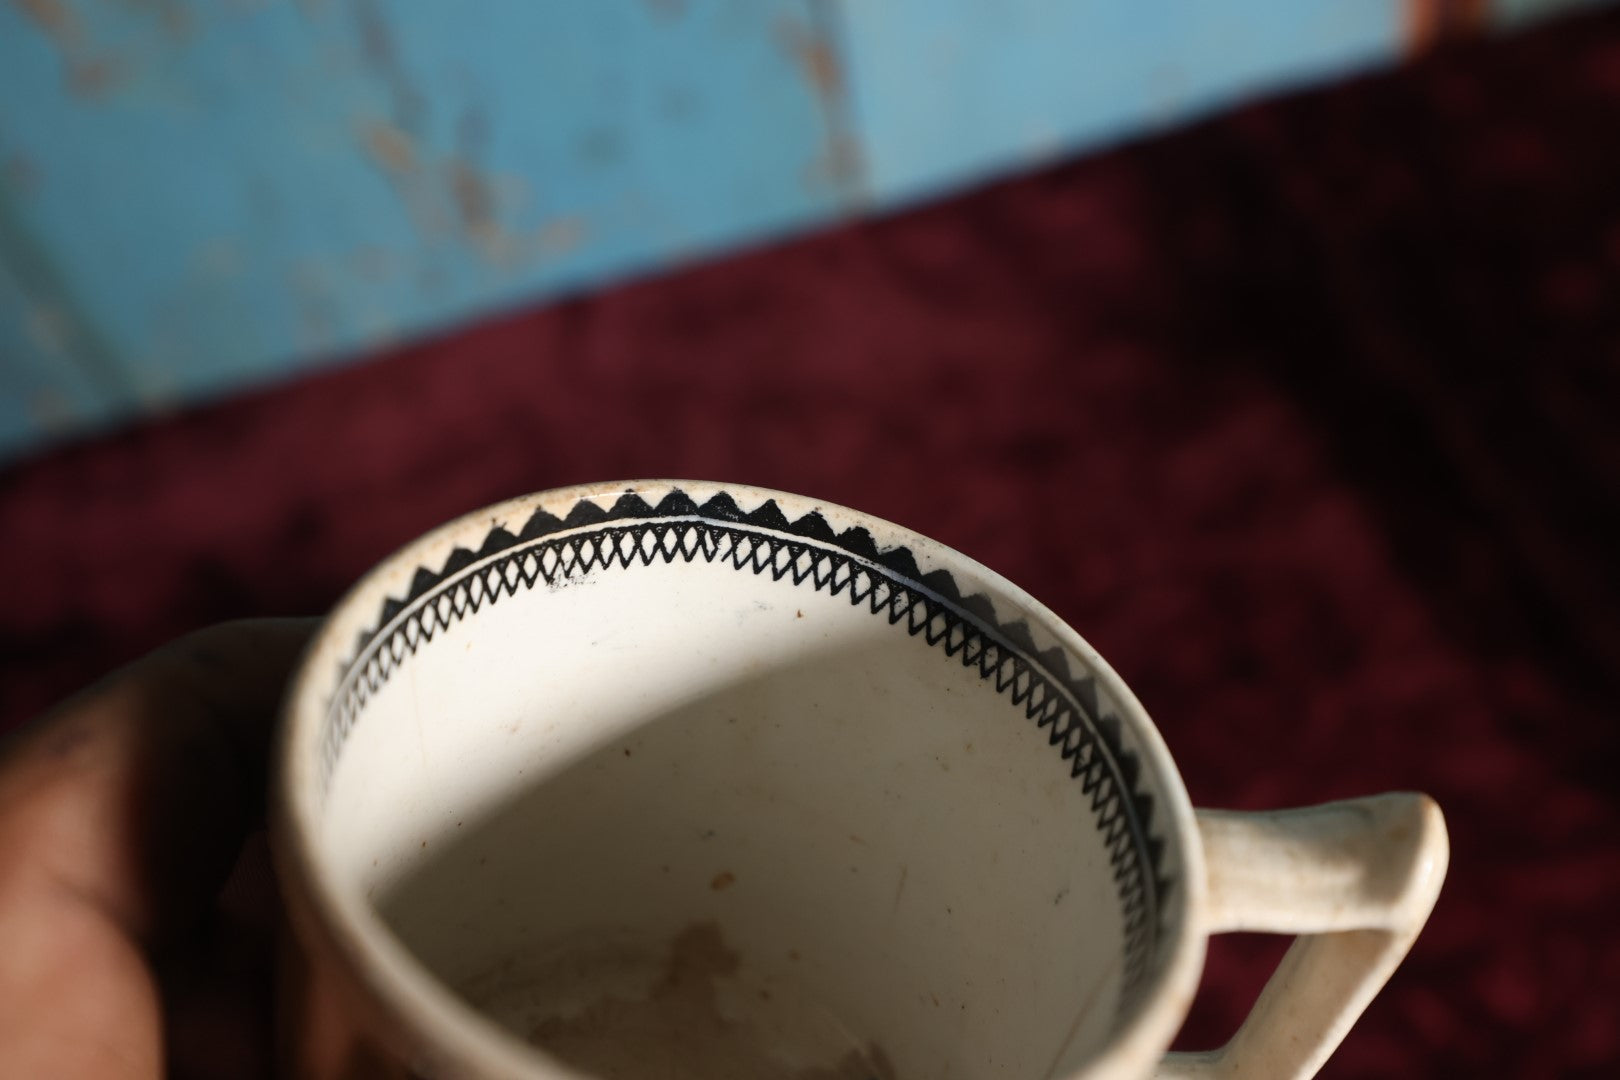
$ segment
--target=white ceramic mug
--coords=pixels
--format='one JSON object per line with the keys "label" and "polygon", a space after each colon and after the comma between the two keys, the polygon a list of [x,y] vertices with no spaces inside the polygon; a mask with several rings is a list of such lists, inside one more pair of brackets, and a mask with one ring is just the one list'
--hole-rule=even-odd
{"label": "white ceramic mug", "polygon": [[[1434,903],[1449,854],[1441,815],[1428,798],[1403,793],[1274,814],[1194,812],[1162,740],[1129,689],[1077,634],[1021,590],[964,556],[880,519],[797,496],[714,483],[650,482],[572,488],[518,499],[452,522],[392,556],[347,594],[316,637],[289,693],[278,763],[274,845],[296,935],[287,996],[289,1071],[319,1079],[367,1075],[472,1078],[654,1077],[951,1080],[1174,1076],[1305,1077],[1318,1068],[1406,952]],[[1301,935],[1238,1035],[1220,1052],[1166,1055],[1200,977],[1207,935],[1238,928]]]}

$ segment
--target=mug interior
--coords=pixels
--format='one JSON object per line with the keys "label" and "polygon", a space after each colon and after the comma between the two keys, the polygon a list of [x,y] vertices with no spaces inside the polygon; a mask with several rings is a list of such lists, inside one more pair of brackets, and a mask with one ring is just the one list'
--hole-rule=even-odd
{"label": "mug interior", "polygon": [[[1146,999],[1185,918],[1178,833],[1156,809],[1185,796],[1135,724],[1123,724],[1112,676],[1037,604],[964,558],[872,518],[775,493],[685,483],[560,492],[450,526],[433,563],[409,567],[409,587],[376,604],[330,677],[307,749],[307,841],[324,888],[360,906],[456,999],[534,1047],[537,1070],[558,1061],[588,1076],[995,1077],[1032,1080],[1075,1072],[1097,1056]],[[365,584],[344,609],[365,608]]]}

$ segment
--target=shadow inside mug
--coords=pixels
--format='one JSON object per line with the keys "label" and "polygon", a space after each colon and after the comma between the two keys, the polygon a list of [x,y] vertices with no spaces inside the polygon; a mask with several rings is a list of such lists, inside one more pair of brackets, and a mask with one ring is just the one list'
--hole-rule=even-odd
{"label": "shadow inside mug", "polygon": [[1104,1044],[1113,1026],[1120,973],[1120,919],[1114,882],[1077,783],[1046,734],[973,671],[939,659],[920,639],[886,630],[865,640],[815,644],[708,686],[695,698],[663,707],[569,761],[543,766],[483,816],[463,819],[372,900],[384,921],[433,976],[511,1033],[591,1075],[669,1080],[687,1077],[814,1080],[890,1078],[921,1060],[979,1071],[999,1059],[998,1075],[1040,1077]]}

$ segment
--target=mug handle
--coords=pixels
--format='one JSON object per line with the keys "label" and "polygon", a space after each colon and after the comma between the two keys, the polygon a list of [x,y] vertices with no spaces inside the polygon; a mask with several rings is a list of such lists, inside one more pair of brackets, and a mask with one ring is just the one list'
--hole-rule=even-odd
{"label": "mug handle", "polygon": [[1161,1080],[1213,1080],[1230,1077],[1305,1080],[1317,1072],[1403,958],[1431,912],[1447,869],[1450,843],[1439,807],[1424,794],[1393,793],[1280,812],[1197,811],[1197,817],[1208,870],[1208,932],[1257,931],[1298,935],[1235,1036],[1223,1048],[1208,1052],[1167,1054],[1156,1075]]}

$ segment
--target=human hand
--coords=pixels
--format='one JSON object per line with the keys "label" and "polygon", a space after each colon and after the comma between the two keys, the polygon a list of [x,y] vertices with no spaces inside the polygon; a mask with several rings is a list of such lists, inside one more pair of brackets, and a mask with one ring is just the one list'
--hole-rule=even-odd
{"label": "human hand", "polygon": [[279,908],[262,835],[249,839],[263,821],[269,737],[286,678],[313,626],[313,620],[261,620],[225,624],[192,634],[115,673],[27,727],[0,749],[0,1076],[114,1080],[268,1076],[270,1069],[271,969]]}

